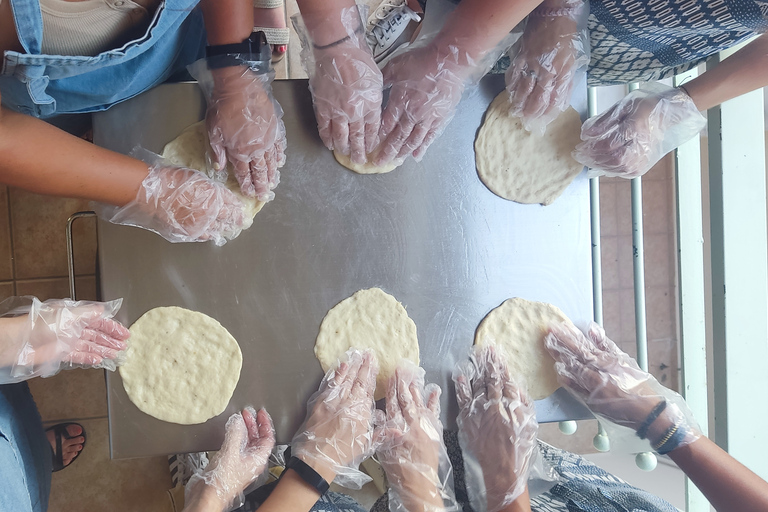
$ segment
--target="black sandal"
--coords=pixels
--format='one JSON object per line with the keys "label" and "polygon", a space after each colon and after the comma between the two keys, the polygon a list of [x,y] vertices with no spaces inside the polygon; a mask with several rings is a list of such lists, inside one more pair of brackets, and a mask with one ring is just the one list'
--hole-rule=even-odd
{"label": "black sandal", "polygon": [[[77,453],[67,466],[71,465],[80,455],[85,447],[87,439],[85,429],[78,423],[69,422],[57,424],[47,429],[46,432],[53,430],[55,435],[56,444],[56,448],[52,453],[53,472],[60,471],[66,467],[63,462],[62,447],[62,438],[67,439],[71,439],[77,437],[83,437],[84,439],[82,444],[83,448]],[[80,427],[82,431],[78,436],[70,436],[67,430],[67,427],[72,425],[76,425]]]}

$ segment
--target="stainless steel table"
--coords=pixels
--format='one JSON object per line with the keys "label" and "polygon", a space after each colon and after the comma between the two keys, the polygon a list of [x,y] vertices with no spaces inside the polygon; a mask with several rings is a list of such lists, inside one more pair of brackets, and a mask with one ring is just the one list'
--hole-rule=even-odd
{"label": "stainless steel table", "polygon": [[[583,173],[552,206],[521,205],[496,197],[480,181],[475,170],[473,143],[487,105],[503,86],[502,77],[486,77],[477,93],[463,101],[453,121],[419,164],[411,160],[391,174],[362,176],[341,168],[319,140],[306,81],[277,81],[274,92],[284,109],[289,148],[276,198],[259,213],[252,227],[221,248],[208,243],[174,245],[144,230],[99,223],[99,255],[103,298],[125,298],[119,319],[129,325],[149,309],[173,304],[205,313],[219,320],[240,342],[244,360],[239,383],[226,412],[202,425],[184,426],[162,422],[139,411],[128,399],[118,373],[108,373],[108,398],[112,457],[119,458],[219,449],[227,416],[248,404],[267,407],[274,419],[278,442],[288,442],[303,418],[307,399],[323,376],[312,350],[321,320],[332,306],[362,288],[379,286],[403,303],[417,326],[422,360],[428,379],[443,386],[443,411],[448,427],[455,425],[456,408],[450,374],[456,362],[466,357],[478,324],[490,310],[512,296],[554,303],[582,327],[592,318],[588,183]],[[163,85],[94,117],[95,137],[97,144],[125,153],[138,144],[157,153],[185,127],[203,117],[204,103],[194,83]],[[550,398],[536,403],[541,422],[590,417],[561,390]]]}

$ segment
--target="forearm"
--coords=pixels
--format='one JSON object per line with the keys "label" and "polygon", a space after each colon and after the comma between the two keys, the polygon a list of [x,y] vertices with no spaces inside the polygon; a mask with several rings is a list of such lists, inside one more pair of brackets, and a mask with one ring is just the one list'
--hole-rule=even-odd
{"label": "forearm", "polygon": [[[345,9],[356,7],[355,0],[298,0],[298,5],[305,25],[313,43],[317,46],[323,46],[334,43],[349,35],[349,30],[356,30],[357,26],[347,27],[342,19],[341,13]],[[364,30],[363,21],[360,20],[360,30]]]}
{"label": "forearm", "polygon": [[0,183],[42,194],[89,199],[120,206],[134,200],[141,184],[148,173],[148,166],[140,161],[105,149],[71,135],[38,119],[0,107]]}
{"label": "forearm", "polygon": [[702,437],[694,442],[672,451],[669,455],[702,492],[717,511],[740,512],[750,512],[760,510],[768,510],[768,484],[758,476],[736,460],[706,437]]}
{"label": "forearm", "polygon": [[530,498],[527,486],[526,485],[525,491],[517,498],[510,504],[500,510],[499,512],[531,512]]}
{"label": "forearm", "polygon": [[746,93],[768,85],[768,34],[764,34],[720,63],[716,67],[693,80],[684,84],[685,89],[691,97],[699,110],[703,111]]}
{"label": "forearm", "polygon": [[182,512],[222,512],[225,508],[226,505],[222,503],[215,490],[201,483],[201,487],[200,492],[193,496],[189,497]]}
{"label": "forearm", "polygon": [[519,22],[523,20],[542,0],[463,0],[456,8],[437,37],[436,43],[443,46],[457,44],[468,53],[470,58],[477,60],[482,58],[487,52],[495,48]]}
{"label": "forearm", "polygon": [[233,44],[244,41],[252,33],[254,25],[252,0],[202,0],[200,4],[202,9],[208,44],[213,45]]}
{"label": "forearm", "polygon": [[23,343],[23,329],[27,321],[27,315],[9,318],[0,318],[0,384],[2,384],[4,379],[3,377],[8,375],[10,367],[17,361],[19,353]]}
{"label": "forearm", "polygon": [[264,503],[259,508],[259,512],[308,512],[320,497],[318,491],[314,488],[306,483],[301,477],[292,470],[286,470],[278,484]]}

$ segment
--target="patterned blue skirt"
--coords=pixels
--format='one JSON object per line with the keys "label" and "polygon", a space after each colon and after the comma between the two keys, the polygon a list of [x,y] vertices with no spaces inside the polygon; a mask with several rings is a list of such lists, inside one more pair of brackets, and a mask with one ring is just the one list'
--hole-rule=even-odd
{"label": "patterned blue skirt", "polygon": [[663,79],[691,69],[708,57],[768,30],[768,1],[762,0],[591,0],[590,5],[589,29],[592,54],[588,72],[588,85],[607,85]]}

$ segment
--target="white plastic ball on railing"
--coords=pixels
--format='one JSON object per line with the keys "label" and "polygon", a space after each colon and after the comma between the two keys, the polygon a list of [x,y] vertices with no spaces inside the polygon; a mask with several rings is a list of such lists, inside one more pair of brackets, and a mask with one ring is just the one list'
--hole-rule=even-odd
{"label": "white plastic ball on railing", "polygon": [[644,471],[650,471],[654,470],[657,466],[658,461],[654,453],[648,452],[643,452],[636,455],[635,461],[638,468]]}
{"label": "white plastic ball on railing", "polygon": [[596,449],[601,452],[608,452],[610,449],[610,442],[608,436],[603,432],[596,435],[593,439],[593,444]]}
{"label": "white plastic ball on railing", "polygon": [[577,430],[577,422],[570,420],[568,421],[563,421],[559,422],[559,429],[562,433],[566,435],[570,435],[574,434]]}

